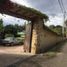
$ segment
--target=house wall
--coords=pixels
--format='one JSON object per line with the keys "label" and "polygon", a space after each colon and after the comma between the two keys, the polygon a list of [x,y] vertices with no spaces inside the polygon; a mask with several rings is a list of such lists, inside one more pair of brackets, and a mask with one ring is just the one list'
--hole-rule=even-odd
{"label": "house wall", "polygon": [[31,22],[35,23],[33,25],[32,40],[31,47],[31,53],[35,54],[38,53],[42,52],[46,50],[47,50],[47,48],[57,43],[62,40],[62,37],[53,32],[46,27],[45,28],[44,23],[42,19],[38,19]]}

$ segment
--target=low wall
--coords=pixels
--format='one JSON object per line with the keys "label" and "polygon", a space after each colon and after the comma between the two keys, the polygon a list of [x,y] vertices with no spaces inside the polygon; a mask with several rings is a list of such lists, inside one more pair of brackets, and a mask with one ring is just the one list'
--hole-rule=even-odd
{"label": "low wall", "polygon": [[33,54],[38,53],[39,53],[44,51],[51,46],[57,43],[62,40],[62,37],[57,34],[49,29],[45,26],[44,25],[43,21],[40,19],[32,22],[34,23],[33,26],[32,39],[31,49],[31,53],[35,53]]}

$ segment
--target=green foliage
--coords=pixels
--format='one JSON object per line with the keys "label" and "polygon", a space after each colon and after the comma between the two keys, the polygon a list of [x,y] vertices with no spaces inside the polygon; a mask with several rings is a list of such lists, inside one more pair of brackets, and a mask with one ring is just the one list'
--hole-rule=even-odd
{"label": "green foliage", "polygon": [[0,33],[3,29],[3,21],[4,20],[0,19]]}
{"label": "green foliage", "polygon": [[15,36],[15,37],[19,36],[17,34],[17,32],[21,32],[21,31],[25,30],[25,26],[20,26],[16,24],[14,25],[9,24],[11,25],[7,25],[4,27],[4,31],[5,35],[7,34],[11,34]]}
{"label": "green foliage", "polygon": [[48,27],[53,31],[60,35],[62,35],[62,26],[58,25],[57,26],[51,25]]}
{"label": "green foliage", "polygon": [[25,25],[21,26],[20,26],[17,24],[14,25],[14,26],[18,33],[19,32],[23,32],[21,31],[25,30]]}
{"label": "green foliage", "polygon": [[3,21],[4,20],[0,19],[0,38],[4,38],[4,30]]}
{"label": "green foliage", "polygon": [[5,34],[14,34],[12,35],[16,36],[17,32],[16,28],[12,25],[8,25],[4,27],[4,30]]}
{"label": "green foliage", "polygon": [[64,23],[66,24],[67,27],[67,19]]}
{"label": "green foliage", "polygon": [[16,33],[21,32],[25,30],[25,25],[21,26],[20,26],[17,24],[13,25],[9,24],[10,25],[3,26],[3,21],[4,20],[0,19],[0,38],[2,38],[10,36],[18,37],[19,35]]}
{"label": "green foliage", "polygon": [[50,25],[49,27],[52,31],[55,27],[54,25]]}

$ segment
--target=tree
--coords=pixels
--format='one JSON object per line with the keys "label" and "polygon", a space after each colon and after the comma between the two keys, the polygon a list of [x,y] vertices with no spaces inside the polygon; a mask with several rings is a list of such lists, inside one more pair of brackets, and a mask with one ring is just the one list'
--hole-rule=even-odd
{"label": "tree", "polygon": [[16,28],[17,32],[21,32],[25,30],[25,25],[21,26],[17,24],[15,24],[14,27]]}
{"label": "tree", "polygon": [[3,39],[4,37],[4,30],[3,21],[4,20],[0,19],[0,39]]}
{"label": "tree", "polygon": [[6,25],[4,28],[4,33],[7,34],[13,34],[15,37],[17,33],[17,30],[14,26],[10,24],[11,25]]}
{"label": "tree", "polygon": [[4,31],[5,35],[7,34],[11,34],[9,35],[13,34],[16,38],[17,35],[18,37],[17,32],[21,32],[25,30],[25,26],[23,25],[24,26],[20,26],[17,24],[13,25],[9,24],[11,25],[7,25],[4,27]]}
{"label": "tree", "polygon": [[0,19],[0,32],[3,31],[3,26],[4,28],[3,24],[3,20],[1,19]]}
{"label": "tree", "polygon": [[58,25],[57,26],[51,25],[48,27],[53,31],[60,35],[62,35],[62,26]]}
{"label": "tree", "polygon": [[50,25],[49,28],[52,30],[54,30],[55,26],[54,25]]}
{"label": "tree", "polygon": [[54,30],[54,32],[55,32],[60,35],[62,35],[62,26],[58,25],[57,25]]}

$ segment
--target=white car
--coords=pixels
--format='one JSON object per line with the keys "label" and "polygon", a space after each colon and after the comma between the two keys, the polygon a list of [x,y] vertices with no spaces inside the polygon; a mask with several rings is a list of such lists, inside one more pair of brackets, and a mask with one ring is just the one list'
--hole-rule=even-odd
{"label": "white car", "polygon": [[10,46],[15,45],[19,45],[21,42],[15,38],[13,37],[8,37],[3,40],[6,42],[5,45],[12,45]]}

